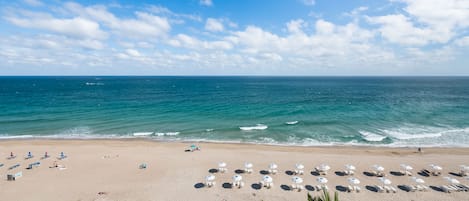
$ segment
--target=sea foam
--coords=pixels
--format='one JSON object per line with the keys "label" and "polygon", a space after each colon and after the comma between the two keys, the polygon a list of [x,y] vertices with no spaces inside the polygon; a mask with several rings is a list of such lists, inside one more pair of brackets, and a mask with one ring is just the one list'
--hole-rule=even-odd
{"label": "sea foam", "polygon": [[252,126],[240,127],[239,128],[244,131],[260,130],[264,130],[268,128],[268,126],[263,124],[257,124],[256,126]]}

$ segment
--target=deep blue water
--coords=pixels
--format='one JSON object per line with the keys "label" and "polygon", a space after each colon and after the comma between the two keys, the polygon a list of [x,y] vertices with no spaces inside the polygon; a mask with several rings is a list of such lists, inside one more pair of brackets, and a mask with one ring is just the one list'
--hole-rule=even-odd
{"label": "deep blue water", "polygon": [[[145,138],[165,140],[194,140],[306,145],[350,144],[365,145],[401,146],[469,146],[469,77],[0,77],[0,138],[35,137],[78,138],[101,137],[135,137],[133,133],[148,132],[155,133]],[[298,121],[297,125],[286,125],[290,121]]]}

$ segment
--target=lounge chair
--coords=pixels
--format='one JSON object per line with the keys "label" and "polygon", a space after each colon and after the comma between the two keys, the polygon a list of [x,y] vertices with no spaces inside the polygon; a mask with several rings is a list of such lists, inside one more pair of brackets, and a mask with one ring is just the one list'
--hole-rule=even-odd
{"label": "lounge chair", "polygon": [[390,190],[394,193],[398,192],[396,191],[398,190],[394,187],[393,186],[389,186]]}
{"label": "lounge chair", "polygon": [[207,181],[206,180],[205,185],[210,188],[211,187],[212,187],[217,183],[214,181]]}
{"label": "lounge chair", "polygon": [[34,157],[34,156],[31,152],[27,152],[29,153],[25,156],[25,159],[30,159]]}
{"label": "lounge chair", "polygon": [[20,166],[20,164],[18,163],[8,168],[10,170],[14,169]]}
{"label": "lounge chair", "polygon": [[381,193],[385,192],[385,190],[382,186],[378,185],[376,185],[374,186],[377,191],[377,192]]}
{"label": "lounge chair", "polygon": [[67,155],[64,154],[64,152],[61,152],[58,158],[57,156],[58,161],[59,160],[63,160],[67,158]]}
{"label": "lounge chair", "polygon": [[354,175],[354,171],[352,170],[346,170],[342,173],[344,173],[344,175]]}
{"label": "lounge chair", "polygon": [[299,175],[303,175],[304,174],[304,170],[300,169],[295,169],[294,172],[294,174]]}
{"label": "lounge chair", "polygon": [[147,164],[145,163],[143,163],[139,165],[139,169],[146,169],[147,168]]}
{"label": "lounge chair", "polygon": [[346,191],[350,193],[350,192],[354,191],[354,188],[350,185],[349,185],[346,187]]}
{"label": "lounge chair", "polygon": [[4,166],[3,162],[1,165],[0,163],[0,167],[3,167]]}
{"label": "lounge chair", "polygon": [[268,170],[269,174],[274,174],[278,173],[278,170],[276,169],[270,169]]}
{"label": "lounge chair", "polygon": [[354,188],[355,192],[359,193],[361,190],[362,189],[358,186],[354,186]]}
{"label": "lounge chair", "polygon": [[14,174],[7,174],[7,180],[10,181],[14,181],[18,178],[22,177],[22,172],[18,172]]}
{"label": "lounge chair", "polygon": [[293,190],[297,190],[299,192],[303,190],[304,190],[304,186],[300,184],[295,184],[297,185],[293,184],[291,186],[292,191]]}

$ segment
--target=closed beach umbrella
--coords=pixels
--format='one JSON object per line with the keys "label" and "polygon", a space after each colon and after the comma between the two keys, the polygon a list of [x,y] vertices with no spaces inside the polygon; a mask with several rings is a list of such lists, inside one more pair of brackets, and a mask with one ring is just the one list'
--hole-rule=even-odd
{"label": "closed beach umbrella", "polygon": [[460,182],[456,179],[449,177],[444,177],[449,183],[454,184],[460,184]]}
{"label": "closed beach umbrella", "polygon": [[442,167],[437,165],[431,164],[430,166],[433,170],[440,171],[443,169]]}
{"label": "closed beach umbrella", "polygon": [[267,175],[264,175],[262,179],[264,182],[269,183],[273,182],[273,178]]}
{"label": "closed beach umbrella", "polygon": [[299,184],[303,182],[303,179],[299,177],[295,177],[297,176],[293,177],[292,176],[292,180],[295,184]]}
{"label": "closed beach umbrella", "polygon": [[206,181],[211,181],[215,180],[216,176],[215,178],[215,175],[211,174],[207,176],[206,177]]}
{"label": "closed beach umbrella", "polygon": [[232,177],[233,181],[238,182],[242,180],[242,176],[238,174],[237,174]]}
{"label": "closed beach umbrella", "polygon": [[270,169],[276,169],[278,167],[277,164],[273,163],[272,162],[269,166]]}
{"label": "closed beach umbrella", "polygon": [[382,166],[378,165],[373,165],[373,168],[377,171],[381,172],[385,170],[386,169]]}
{"label": "closed beach umbrella", "polygon": [[330,170],[330,166],[326,164],[322,164],[317,168],[322,171],[326,171]]}
{"label": "closed beach umbrella", "polygon": [[299,170],[304,169],[304,165],[302,164],[297,164],[295,165],[297,170],[298,168]]}
{"label": "closed beach umbrella", "polygon": [[223,168],[227,166],[228,165],[224,162],[221,162],[218,164],[220,168]]}
{"label": "closed beach umbrella", "polygon": [[404,170],[409,171],[413,170],[413,167],[409,166],[411,165],[404,164],[399,165],[404,169]]}
{"label": "closed beach umbrella", "polygon": [[360,184],[360,180],[356,178],[348,178],[348,182],[353,185],[357,185]]}
{"label": "closed beach umbrella", "polygon": [[317,178],[317,182],[318,182],[322,184],[326,184],[328,181],[328,179],[323,177],[319,177]]}
{"label": "closed beach umbrella", "polygon": [[245,168],[252,168],[253,166],[253,164],[248,162],[245,163]]}
{"label": "closed beach umbrella", "polygon": [[380,182],[381,181],[384,185],[390,185],[392,183],[389,179],[385,178],[378,178]]}
{"label": "closed beach umbrella", "polygon": [[356,167],[350,164],[348,164],[344,166],[347,168],[345,169],[350,170],[356,170]]}
{"label": "closed beach umbrella", "polygon": [[413,179],[413,181],[419,184],[422,184],[426,182],[423,180],[423,179],[415,177],[411,178]]}

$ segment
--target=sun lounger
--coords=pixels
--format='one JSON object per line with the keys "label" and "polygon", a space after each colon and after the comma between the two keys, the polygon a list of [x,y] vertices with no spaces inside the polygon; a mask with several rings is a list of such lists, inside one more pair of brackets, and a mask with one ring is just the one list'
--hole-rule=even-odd
{"label": "sun lounger", "polygon": [[294,173],[298,175],[303,175],[304,173],[304,171],[302,170],[295,169]]}
{"label": "sun lounger", "polygon": [[358,186],[354,186],[354,188],[355,192],[359,193],[361,190],[362,189]]}
{"label": "sun lounger", "polygon": [[63,160],[67,158],[67,155],[64,154],[64,152],[61,152],[58,158],[57,156],[58,161],[59,160]]}
{"label": "sun lounger", "polygon": [[238,181],[240,182],[234,182],[233,181],[232,186],[236,187],[241,188],[244,186],[244,182],[242,181]]}
{"label": "sun lounger", "polygon": [[3,162],[1,165],[0,163],[0,167],[3,167],[4,166]]}
{"label": "sun lounger", "polygon": [[20,166],[19,162],[18,164],[16,164],[8,168],[10,170],[14,169]]}
{"label": "sun lounger", "polygon": [[397,189],[395,187],[391,186],[389,186],[390,190],[394,193],[397,193]]}
{"label": "sun lounger", "polygon": [[33,162],[35,163],[30,163],[26,169],[33,169],[35,167],[39,167],[40,166],[40,162]]}
{"label": "sun lounger", "polygon": [[33,153],[29,152],[28,153],[25,157],[26,160],[29,159],[33,158],[35,156],[31,154]]}
{"label": "sun lounger", "polygon": [[217,183],[214,181],[206,181],[205,185],[210,188],[211,187],[212,187]]}
{"label": "sun lounger", "polygon": [[345,170],[343,173],[346,175],[354,175],[354,171],[352,170]]}
{"label": "sun lounger", "polygon": [[443,192],[447,193],[451,193],[451,188],[450,190],[447,186],[443,185],[439,187]]}
{"label": "sun lounger", "polygon": [[147,168],[147,164],[145,163],[143,163],[139,165],[139,169],[146,169]]}
{"label": "sun lounger", "polygon": [[268,170],[269,174],[274,174],[278,173],[278,170],[276,169],[270,169]]}
{"label": "sun lounger", "polygon": [[303,190],[304,190],[304,186],[300,184],[292,184],[290,187],[291,190],[297,190],[299,192]]}
{"label": "sun lounger", "polygon": [[349,193],[353,191],[354,191],[353,187],[349,185],[348,185],[346,189],[348,193],[349,191]]}
{"label": "sun lounger", "polygon": [[381,193],[385,192],[385,190],[382,186],[378,185],[376,185],[374,186],[377,191],[377,192]]}

